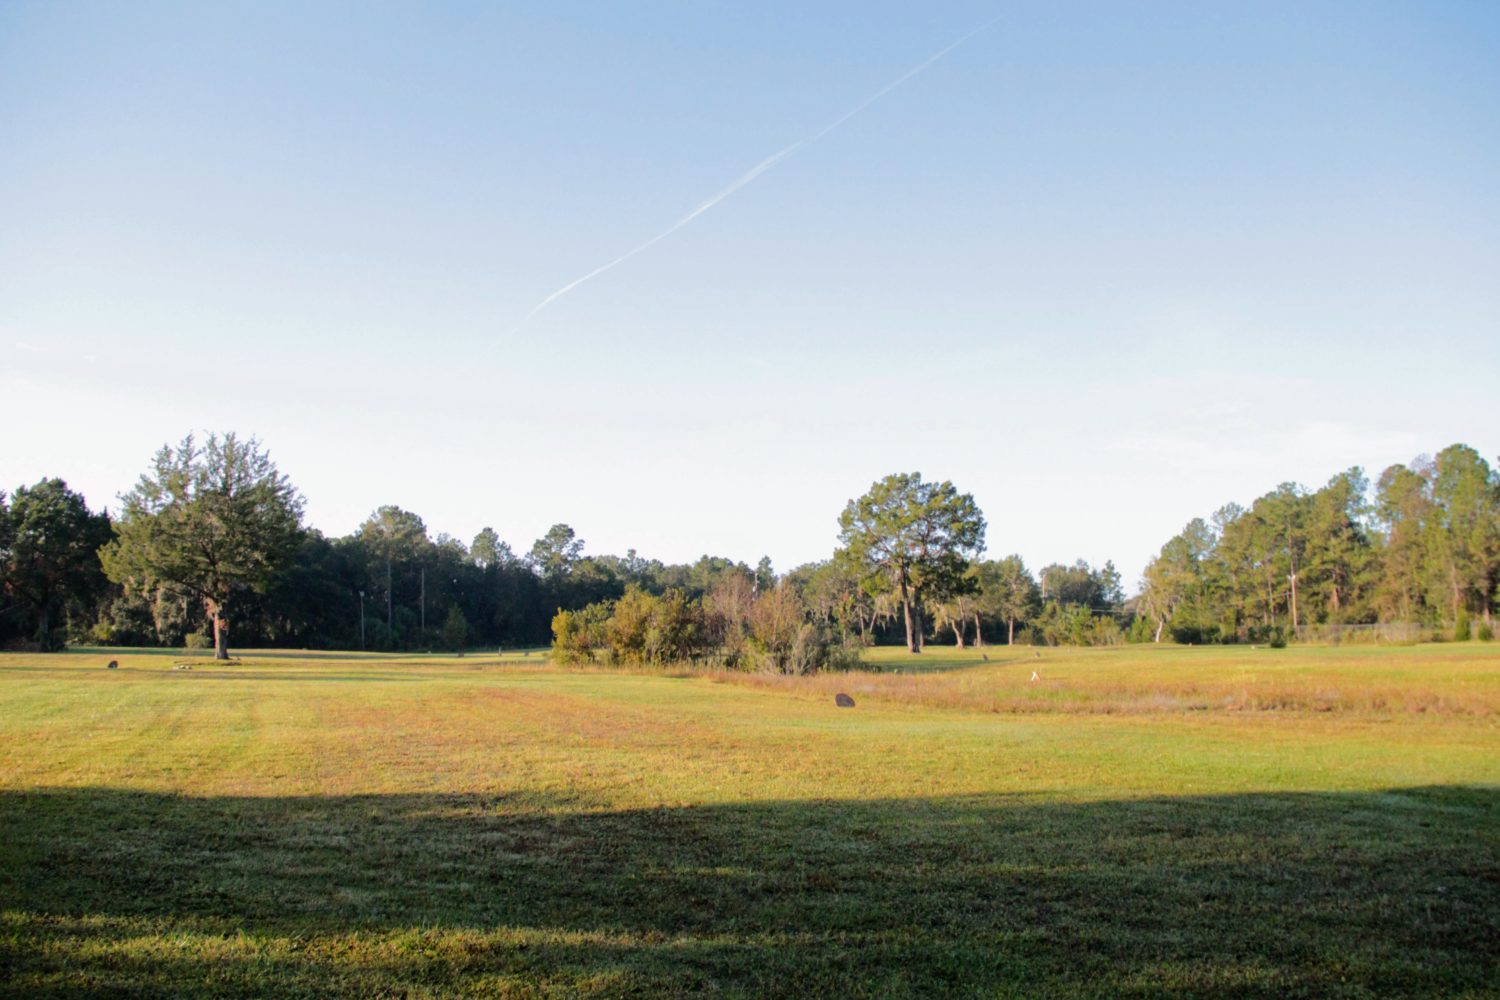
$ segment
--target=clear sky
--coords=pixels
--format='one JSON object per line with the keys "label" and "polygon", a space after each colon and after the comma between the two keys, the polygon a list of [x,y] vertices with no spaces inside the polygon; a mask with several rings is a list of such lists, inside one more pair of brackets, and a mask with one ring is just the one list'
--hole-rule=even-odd
{"label": "clear sky", "polygon": [[[5,0],[0,18],[0,488],[60,474],[97,506],[115,504],[163,442],[213,429],[258,435],[307,498],[309,521],[331,535],[349,532],[378,504],[397,503],[465,541],[487,523],[521,550],[556,520],[571,523],[590,550],[689,560],[707,552],[787,567],[831,552],[842,505],[887,472],[914,469],[973,493],[988,517],[991,553],[1019,552],[1031,563],[1114,558],[1130,585],[1152,553],[1190,518],[1294,480],[1313,486],[1355,463],[1370,473],[1460,440],[1500,457],[1500,5],[1493,3],[723,3],[87,3]],[[825,136],[799,147],[666,238],[522,319],[550,293],[658,235],[785,147],[813,135],[970,30],[995,22]]]}

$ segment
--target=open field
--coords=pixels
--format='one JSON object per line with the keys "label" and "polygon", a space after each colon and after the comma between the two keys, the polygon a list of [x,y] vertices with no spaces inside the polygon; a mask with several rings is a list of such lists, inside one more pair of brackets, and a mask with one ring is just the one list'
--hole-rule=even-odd
{"label": "open field", "polygon": [[[535,654],[461,658],[247,652],[238,666],[173,670],[182,652],[98,651],[52,656],[0,654],[0,994],[289,995],[1201,996],[1500,996],[1500,644],[1363,649],[1138,648],[1107,650],[874,651],[871,672],[807,679],[556,670]],[[853,693],[857,709],[835,709],[833,691]]]}
{"label": "open field", "polygon": [[1089,714],[1285,710],[1380,714],[1425,713],[1484,716],[1500,714],[1500,650],[1478,643],[1372,647],[1298,647],[1280,650],[1242,646],[1125,646],[1090,649],[1017,646],[959,650],[939,646],[913,658],[903,647],[880,647],[866,654],[874,673],[802,679],[747,675],[725,678],[792,691],[818,690],[831,692],[852,686],[882,700],[991,712],[1069,712]]}

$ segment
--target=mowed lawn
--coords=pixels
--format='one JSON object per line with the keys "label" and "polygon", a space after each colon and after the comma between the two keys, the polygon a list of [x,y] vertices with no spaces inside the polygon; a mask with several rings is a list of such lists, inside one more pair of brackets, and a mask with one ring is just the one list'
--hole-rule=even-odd
{"label": "mowed lawn", "polygon": [[[0,654],[0,995],[607,996],[1500,996],[1500,643],[1387,648],[1169,648],[874,651],[871,672],[800,679],[561,670],[537,654],[454,658],[248,652],[238,666],[173,669],[182,652],[95,651],[51,656]],[[835,708],[838,691],[854,695],[856,708]]]}

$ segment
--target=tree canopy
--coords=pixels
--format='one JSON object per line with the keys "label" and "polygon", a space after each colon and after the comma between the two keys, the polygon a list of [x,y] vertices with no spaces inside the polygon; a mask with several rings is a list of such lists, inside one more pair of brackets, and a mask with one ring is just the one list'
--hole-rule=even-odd
{"label": "tree canopy", "polygon": [[[1285,482],[1244,506],[1230,502],[1168,540],[1142,574],[1137,595],[1128,601],[1113,562],[1057,561],[1033,574],[1018,555],[984,561],[985,522],[973,497],[914,473],[887,476],[839,512],[839,546],[828,558],[777,574],[768,556],[752,563],[712,554],[672,564],[638,554],[588,554],[570,525],[556,523],[535,543],[515,550],[489,527],[467,544],[429,528],[418,513],[389,504],[378,507],[352,534],[331,538],[301,526],[302,499],[257,443],[230,434],[161,449],[112,524],[57,478],[0,494],[0,644],[52,649],[63,643],[205,645],[211,628],[217,650],[226,657],[231,617],[238,645],[389,649],[543,644],[559,608],[582,616],[564,621],[567,636],[591,635],[600,614],[646,644],[644,654],[624,640],[612,657],[645,656],[652,662],[689,647],[699,661],[809,664],[808,650],[898,641],[919,652],[926,638],[951,632],[954,641],[1107,644],[1127,641],[1228,642],[1337,637],[1376,627],[1405,639],[1438,636],[1491,635],[1500,589],[1500,475],[1476,450],[1460,444],[1386,469],[1372,482],[1357,468],[1338,473],[1317,489]],[[649,604],[645,632],[632,632]]]}
{"label": "tree canopy", "polygon": [[923,599],[962,589],[967,560],[983,551],[986,523],[971,494],[960,494],[951,482],[928,483],[916,472],[892,474],[874,483],[865,495],[849,501],[840,518],[840,543],[867,578],[882,576],[897,594],[903,610],[908,651],[921,652],[924,634]]}
{"label": "tree canopy", "polygon": [[178,589],[201,601],[212,623],[216,658],[228,658],[228,631],[232,602],[240,591],[264,593],[292,559],[301,538],[302,499],[254,438],[243,440],[231,433],[210,435],[201,447],[190,434],[175,448],[165,445],[155,457],[152,468],[124,498],[121,516],[115,527],[116,537],[100,554],[109,579],[143,590],[165,587]]}
{"label": "tree canopy", "polygon": [[0,592],[20,606],[33,622],[35,640],[42,649],[60,648],[63,638],[55,627],[63,611],[71,606],[84,606],[100,594],[106,584],[96,551],[110,539],[110,524],[107,515],[90,513],[83,496],[69,490],[65,481],[53,477],[16,491],[7,508],[0,493]]}

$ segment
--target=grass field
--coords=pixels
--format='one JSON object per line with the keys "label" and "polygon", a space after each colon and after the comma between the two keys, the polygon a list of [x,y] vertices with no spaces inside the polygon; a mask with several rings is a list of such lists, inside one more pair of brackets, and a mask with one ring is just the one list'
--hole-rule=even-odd
{"label": "grass field", "polygon": [[[539,654],[459,658],[248,652],[238,666],[174,669],[181,652],[115,651],[0,656],[0,992],[6,995],[637,996],[1500,996],[1500,643],[1393,648],[989,650],[874,651],[869,672],[807,679],[557,670]],[[853,694],[857,708],[834,708],[837,691]]]}

